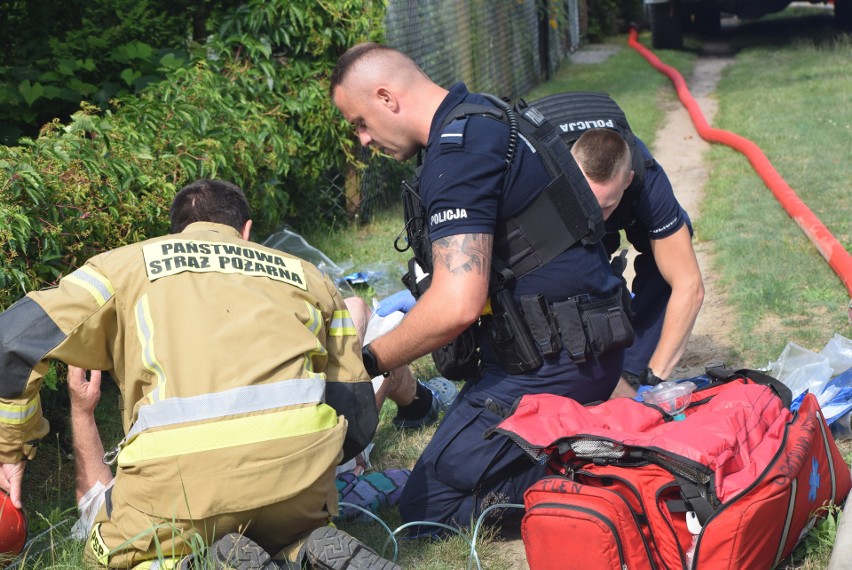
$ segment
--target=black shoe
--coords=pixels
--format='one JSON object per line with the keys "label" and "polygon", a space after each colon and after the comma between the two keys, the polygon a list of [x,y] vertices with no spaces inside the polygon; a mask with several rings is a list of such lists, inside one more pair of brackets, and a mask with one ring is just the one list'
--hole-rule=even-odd
{"label": "black shoe", "polygon": [[329,526],[325,526],[314,530],[310,535],[305,545],[307,558],[313,568],[325,570],[401,570],[400,566],[381,557],[374,551],[358,540],[342,530]]}
{"label": "black shoe", "polygon": [[230,533],[215,541],[209,548],[208,557],[214,562],[216,570],[279,570],[278,564],[274,562],[266,551],[252,540],[238,533]]}

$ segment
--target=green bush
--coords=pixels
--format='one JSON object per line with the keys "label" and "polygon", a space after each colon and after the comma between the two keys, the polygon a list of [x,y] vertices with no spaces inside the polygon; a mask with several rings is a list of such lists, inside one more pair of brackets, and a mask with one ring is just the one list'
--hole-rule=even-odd
{"label": "green bush", "polygon": [[311,0],[254,0],[222,19],[221,31],[207,43],[204,58],[196,58],[188,68],[164,58],[165,80],[145,88],[140,94],[118,100],[106,111],[85,103],[67,125],[56,120],[43,127],[38,139],[24,139],[19,147],[0,147],[0,307],[6,307],[28,290],[50,284],[96,252],[166,232],[168,206],[176,189],[199,177],[230,179],[246,190],[259,236],[273,231],[284,218],[310,217],[302,205],[323,185],[325,173],[340,169],[355,146],[341,117],[334,111],[327,95],[328,77],[340,53],[359,40],[379,39],[382,5],[353,0],[331,0],[318,4]]}
{"label": "green bush", "polygon": [[166,56],[187,60],[186,50],[195,0],[46,0],[38,2],[0,2],[0,144],[13,144],[22,136],[36,136],[40,126],[56,117],[66,122],[83,99],[106,108],[110,99],[126,96],[164,78],[158,63]]}
{"label": "green bush", "polygon": [[642,0],[588,0],[588,28],[587,35],[590,42],[603,42],[607,37],[625,32],[632,23],[638,24],[642,21],[644,8]]}

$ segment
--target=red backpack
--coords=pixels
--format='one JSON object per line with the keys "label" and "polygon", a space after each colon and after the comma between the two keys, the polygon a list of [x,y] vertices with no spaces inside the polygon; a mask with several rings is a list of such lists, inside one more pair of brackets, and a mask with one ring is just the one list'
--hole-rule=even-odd
{"label": "red backpack", "polygon": [[700,570],[771,568],[788,556],[829,504],[842,504],[851,487],[850,471],[839,452],[813,395],[806,396],[797,412],[791,412],[773,389],[743,376],[696,392],[683,420],[675,421],[656,407],[623,398],[588,407],[567,398],[550,395],[523,396],[514,412],[494,429],[518,442],[535,460],[547,461],[549,474],[526,491],[522,533],[530,569],[690,569]]}

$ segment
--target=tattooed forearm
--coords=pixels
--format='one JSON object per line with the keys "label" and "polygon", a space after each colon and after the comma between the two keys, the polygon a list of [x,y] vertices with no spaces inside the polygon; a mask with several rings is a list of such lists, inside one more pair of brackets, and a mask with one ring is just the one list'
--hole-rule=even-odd
{"label": "tattooed forearm", "polygon": [[461,234],[438,239],[432,244],[433,260],[434,265],[443,265],[452,273],[474,273],[487,276],[490,269],[490,260],[493,243],[493,236],[489,234]]}

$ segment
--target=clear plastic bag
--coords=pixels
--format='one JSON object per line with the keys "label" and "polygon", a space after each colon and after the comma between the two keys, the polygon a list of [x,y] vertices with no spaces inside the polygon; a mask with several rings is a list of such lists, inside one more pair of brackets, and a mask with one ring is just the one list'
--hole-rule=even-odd
{"label": "clear plastic bag", "polygon": [[372,296],[382,299],[398,291],[403,288],[402,276],[405,272],[402,263],[386,262],[374,262],[353,272],[347,273],[344,277],[352,287],[369,287]]}
{"label": "clear plastic bag", "polygon": [[806,392],[818,395],[829,381],[832,375],[832,370],[827,357],[804,348],[794,342],[788,342],[777,361],[771,363],[769,373],[791,389],[794,400]]}
{"label": "clear plastic bag", "polygon": [[836,376],[852,368],[852,340],[849,339],[839,334],[835,334],[833,338],[831,338],[819,354],[827,358],[832,369],[832,375]]}
{"label": "clear plastic bag", "polygon": [[642,398],[645,402],[655,405],[663,410],[667,414],[671,416],[676,420],[684,419],[682,413],[690,403],[692,394],[696,387],[695,383],[689,382],[673,382],[669,381],[660,383],[651,389],[642,393]]}
{"label": "clear plastic bag", "polygon": [[321,251],[308,243],[301,235],[285,228],[278,232],[271,234],[262,244],[308,261],[333,280],[344,297],[355,296],[356,292],[344,277],[344,270]]}

